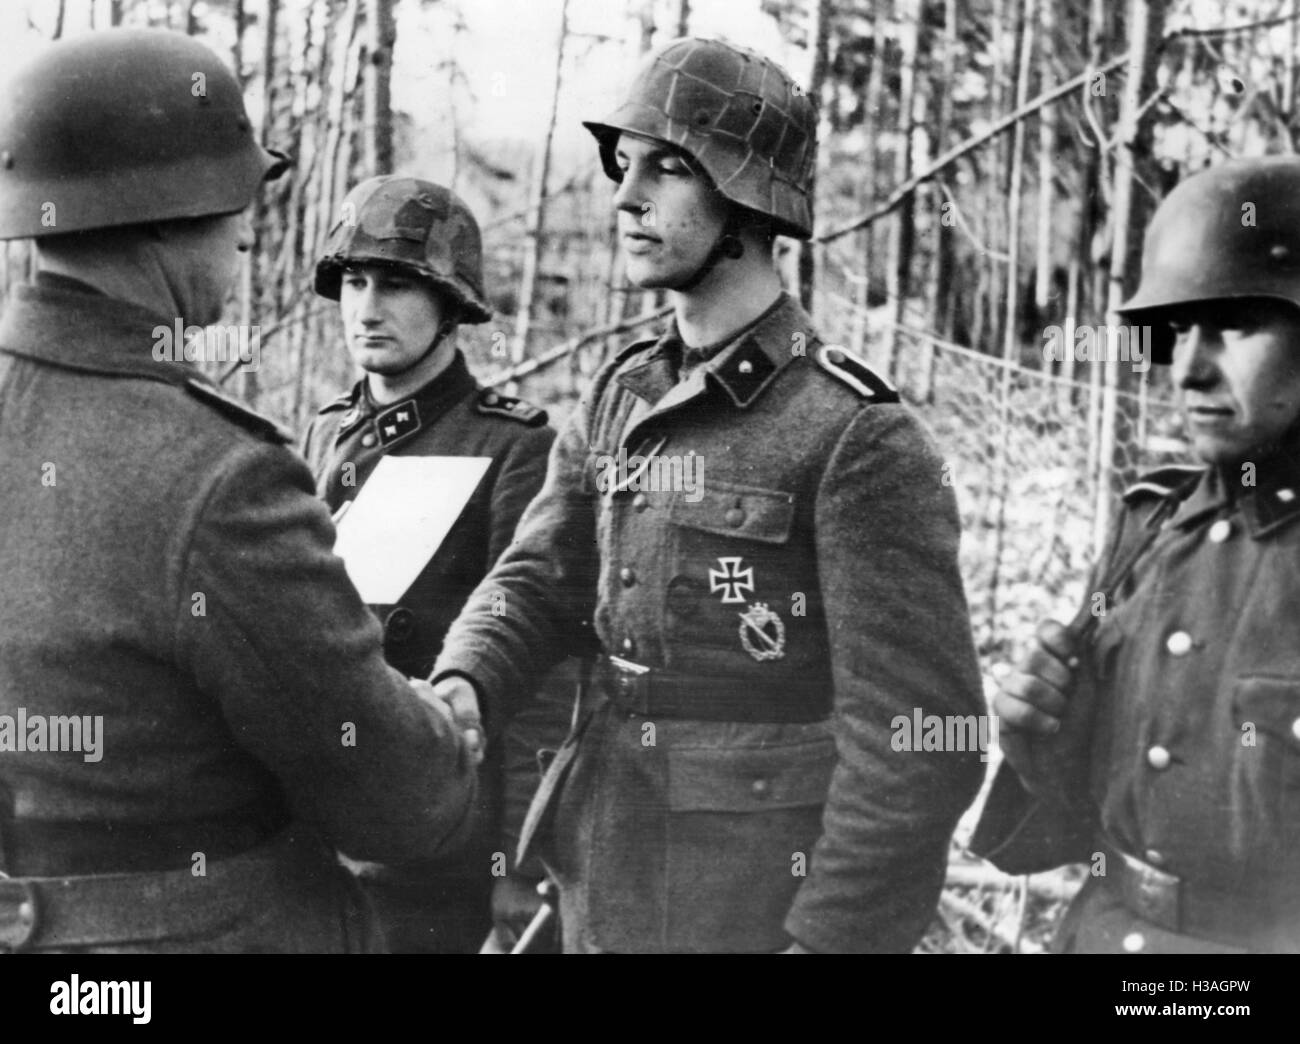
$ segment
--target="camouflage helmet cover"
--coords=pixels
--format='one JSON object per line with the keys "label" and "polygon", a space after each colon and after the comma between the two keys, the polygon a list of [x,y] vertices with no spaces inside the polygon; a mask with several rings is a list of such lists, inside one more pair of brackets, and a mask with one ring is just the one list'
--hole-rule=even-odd
{"label": "camouflage helmet cover", "polygon": [[[1157,209],[1145,234],[1140,287],[1118,310],[1134,323],[1151,322],[1156,311],[1179,305],[1219,299],[1268,297],[1300,307],[1300,157],[1273,156],[1261,158],[1230,160],[1183,180],[1170,192]],[[1152,357],[1157,364],[1170,362],[1174,335],[1165,325],[1157,323],[1152,331]]]}
{"label": "camouflage helmet cover", "polygon": [[14,239],[236,212],[248,206],[262,181],[284,171],[284,156],[264,150],[256,140],[235,78],[210,48],[183,34],[165,30],[113,28],[56,40],[11,75],[0,91],[0,239]]}
{"label": "camouflage helmet cover", "polygon": [[647,56],[635,74],[622,104],[602,122],[583,122],[598,140],[603,169],[615,182],[623,178],[613,156],[619,133],[630,132],[670,144],[692,155],[726,199],[771,218],[774,231],[800,239],[812,237],[812,209],[808,191],[816,155],[816,115],[812,102],[780,66],[755,52],[715,40],[685,38],[671,42]]}
{"label": "camouflage helmet cover", "polygon": [[457,302],[459,323],[483,323],[492,317],[482,289],[482,251],[479,227],[465,203],[451,191],[433,183],[409,177],[385,175],[363,181],[349,193],[342,204],[339,222],[331,230],[324,253],[316,265],[315,288],[318,294],[336,301],[339,297],[342,273],[346,265],[367,263],[396,266],[413,271]]}

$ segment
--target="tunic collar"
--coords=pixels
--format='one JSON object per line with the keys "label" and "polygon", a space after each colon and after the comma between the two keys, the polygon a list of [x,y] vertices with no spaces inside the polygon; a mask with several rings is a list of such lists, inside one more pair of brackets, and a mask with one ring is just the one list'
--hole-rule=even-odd
{"label": "tunic collar", "polygon": [[[703,391],[707,380],[719,386],[738,409],[748,409],[797,355],[806,355],[815,339],[812,321],[795,300],[783,291],[772,307],[752,325],[725,344],[678,386],[676,366],[681,344],[675,321],[671,320],[665,333],[642,361],[617,375],[618,383],[649,403],[665,406],[661,401],[675,386],[674,401],[685,401]],[[803,351],[799,352],[795,336],[802,336]]]}
{"label": "tunic collar", "polygon": [[1300,516],[1300,434],[1292,436],[1280,446],[1256,460],[1237,465],[1207,468],[1194,490],[1181,505],[1169,524],[1175,527],[1189,527],[1209,516],[1222,513],[1238,502],[1249,533],[1258,540]]}
{"label": "tunic collar", "polygon": [[454,405],[477,390],[478,386],[461,351],[457,351],[451,363],[433,379],[408,397],[394,403],[382,405],[375,403],[370,394],[366,377],[362,377],[349,392],[329,404],[320,411],[326,413],[341,408],[346,410],[340,421],[338,437],[344,436],[361,424],[375,417],[385,418],[385,425],[380,431],[381,442],[386,445],[410,435],[424,426],[435,421]]}
{"label": "tunic collar", "polygon": [[71,370],[112,376],[139,377],[180,385],[200,375],[199,367],[183,358],[184,344],[173,344],[178,320],[163,313],[102,294],[77,280],[45,272],[37,273],[36,282],[14,286],[8,307],[0,321],[0,351]]}

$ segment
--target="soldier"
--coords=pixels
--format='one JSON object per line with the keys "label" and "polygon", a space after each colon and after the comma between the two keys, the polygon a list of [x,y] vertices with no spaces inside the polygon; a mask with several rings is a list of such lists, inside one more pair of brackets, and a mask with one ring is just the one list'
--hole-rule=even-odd
{"label": "soldier", "polygon": [[464,703],[477,696],[489,721],[507,712],[512,694],[564,652],[565,637],[590,617],[602,650],[569,738],[553,762],[531,811],[520,849],[538,847],[557,881],[565,951],[908,951],[927,927],[944,877],[950,834],[981,778],[977,753],[912,753],[894,749],[890,723],[917,710],[973,717],[983,706],[957,559],[958,513],[932,441],[889,386],[848,353],[820,342],[807,315],[782,289],[770,255],[775,234],[809,238],[815,122],[811,103],[779,67],[757,54],[715,41],[685,39],[648,56],[612,117],[589,125],[610,178],[631,282],[669,292],[676,314],[663,336],[629,345],[600,371],[556,441],[543,491],[524,515],[515,540],[448,633],[435,677],[437,691]]}
{"label": "soldier", "polygon": [[332,553],[333,529],[306,467],[277,426],[226,396],[166,340],[174,328],[216,322],[252,232],[246,210],[264,178],[279,174],[285,163],[256,144],[235,78],[206,47],[180,34],[156,30],[109,30],[56,42],[15,76],[0,95],[0,239],[34,238],[39,270],[32,285],[16,286],[0,325],[0,565],[6,584],[0,607],[0,949],[346,952],[381,948],[373,912],[334,854],[393,860],[430,857],[457,837],[474,793],[473,749],[459,738],[449,709],[384,663],[378,626]]}
{"label": "soldier", "polygon": [[1120,311],[1132,323],[1150,328],[1153,361],[1170,365],[1190,441],[1204,466],[1158,470],[1126,491],[1109,549],[1091,582],[1087,605],[1070,627],[1045,621],[1029,656],[1002,679],[995,703],[1007,756],[974,839],[974,848],[1011,872],[1030,872],[1069,862],[1088,862],[1091,873],[1056,933],[1054,949],[1081,952],[1220,952],[1300,950],[1300,822],[1293,798],[1300,780],[1300,583],[1295,568],[1300,542],[1300,162],[1293,156],[1227,162],[1183,181],[1159,206],[1146,235],[1140,287]]}
{"label": "soldier", "polygon": [[[457,343],[458,324],[487,322],[492,316],[482,290],[480,231],[466,204],[445,188],[409,177],[383,176],[365,181],[350,192],[316,271],[316,292],[339,303],[347,349],[364,375],[351,390],[323,408],[307,432],[304,451],[328,507],[336,512],[352,501],[384,455],[488,457],[490,467],[444,541],[398,604],[372,607],[382,620],[387,661],[410,677],[428,678],[450,622],[510,541],[523,510],[540,489],[555,434],[541,408],[478,386]],[[359,868],[379,906],[391,945],[398,951],[475,952],[491,928],[490,895],[495,881],[504,901],[511,890],[534,894],[536,875],[504,865],[506,848],[498,831],[514,837],[537,778],[532,751],[563,739],[572,687],[561,670],[548,684],[529,721],[512,728],[505,744],[495,743],[481,768],[476,830],[464,850],[435,862],[401,867],[370,865]],[[514,817],[501,824],[506,752],[512,752]]]}

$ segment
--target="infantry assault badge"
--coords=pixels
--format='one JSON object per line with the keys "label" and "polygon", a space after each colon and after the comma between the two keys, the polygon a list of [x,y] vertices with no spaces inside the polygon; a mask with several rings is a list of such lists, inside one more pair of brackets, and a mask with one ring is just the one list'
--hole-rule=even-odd
{"label": "infantry assault badge", "polygon": [[738,614],[741,621],[739,633],[742,646],[757,662],[783,658],[786,634],[784,625],[779,616],[763,602],[752,604],[745,613]]}

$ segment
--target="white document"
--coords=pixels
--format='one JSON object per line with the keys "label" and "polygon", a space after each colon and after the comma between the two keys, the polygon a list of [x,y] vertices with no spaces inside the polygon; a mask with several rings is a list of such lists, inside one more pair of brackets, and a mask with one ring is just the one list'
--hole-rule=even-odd
{"label": "white document", "polygon": [[350,578],[367,604],[392,604],[399,601],[441,545],[492,462],[489,457],[448,457],[383,456],[353,502],[336,516],[337,536],[334,550],[344,561]]}

